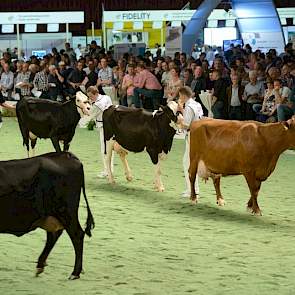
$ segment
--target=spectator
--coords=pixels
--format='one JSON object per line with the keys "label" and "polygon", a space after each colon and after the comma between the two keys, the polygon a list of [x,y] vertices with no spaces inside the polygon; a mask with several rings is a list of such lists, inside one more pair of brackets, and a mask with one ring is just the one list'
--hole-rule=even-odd
{"label": "spectator", "polygon": [[122,90],[125,95],[123,96],[126,97],[126,101],[125,98],[122,102],[122,105],[129,106],[133,105],[135,104],[134,97],[134,85],[135,69],[135,65],[131,64],[129,64],[127,70],[128,73],[124,76],[122,84]]}
{"label": "spectator", "polygon": [[140,95],[144,95],[145,99],[151,99],[151,105],[154,111],[155,110],[159,109],[160,100],[162,96],[162,88],[160,84],[157,79],[152,73],[145,69],[145,66],[142,64],[138,64],[136,69],[138,74],[138,78],[134,81],[134,103],[136,108],[142,107],[142,100],[140,99]]}
{"label": "spectator", "polygon": [[212,101],[212,110],[214,118],[219,119],[226,119],[227,115],[228,105],[227,107],[226,90],[226,84],[222,78],[220,72],[216,70],[214,70],[212,74],[212,79],[214,82],[213,86]]}
{"label": "spectator", "polygon": [[290,89],[292,89],[294,85],[295,87],[294,79],[295,81],[294,76],[293,77],[290,73],[290,68],[288,64],[286,64],[282,67],[281,72],[281,77],[280,77],[282,81],[282,85],[288,87]]}
{"label": "spectator", "polygon": [[[95,65],[93,60],[91,58],[88,63],[88,68],[87,72],[84,68],[84,70],[87,74],[87,78],[86,89],[90,86],[95,86],[97,82],[98,76],[98,75],[95,69]],[[100,91],[99,91],[100,93],[102,92]]]}
{"label": "spectator", "polygon": [[257,79],[257,75],[256,71],[250,71],[249,73],[249,77],[250,81],[245,87],[244,93],[243,95],[243,99],[246,103],[246,107],[245,118],[247,120],[254,120],[255,118],[255,113],[253,109],[253,105],[256,104],[262,104],[263,100],[264,92],[264,86],[262,82],[258,82]]}
{"label": "spectator", "polygon": [[283,104],[279,104],[277,107],[278,122],[279,121],[285,121],[291,118],[295,113],[295,88],[294,86],[289,96],[289,98],[287,102]]}
{"label": "spectator", "polygon": [[186,86],[190,87],[193,79],[193,77],[191,69],[185,69],[184,72],[183,76],[183,80],[184,86]]}
{"label": "spectator", "polygon": [[70,43],[66,42],[65,45],[65,52],[68,56],[70,60],[70,63],[72,66],[77,59],[76,56],[75,51],[71,48]]}
{"label": "spectator", "polygon": [[3,66],[3,71],[1,75],[0,84],[0,90],[3,97],[10,100],[13,87],[14,81],[14,76],[12,71],[10,71],[10,68],[8,63],[4,63]]}
{"label": "spectator", "polygon": [[231,85],[227,87],[226,92],[227,99],[228,103],[227,104],[229,108],[228,109],[228,116],[230,120],[242,120],[243,108],[244,103],[243,100],[244,87],[240,85],[239,86],[239,82],[237,74],[231,74]]}
{"label": "spectator", "polygon": [[[273,81],[269,78],[268,77],[266,84],[267,84],[267,88],[265,91],[264,97],[263,104],[254,104],[253,106],[253,110],[257,113],[256,117],[257,121],[266,122],[271,118],[275,118],[274,117],[276,110],[276,108],[274,90],[274,85]],[[275,120],[276,119],[272,120],[275,121]]]}
{"label": "spectator", "polygon": [[61,101],[63,101],[62,91],[63,89],[62,83],[63,85],[64,79],[62,75],[61,75],[55,65],[50,65],[49,67],[48,84],[49,88],[48,90],[48,94],[50,99],[56,101],[56,100]]}
{"label": "spectator", "polygon": [[75,54],[76,61],[77,60],[79,60],[82,56],[82,51],[81,53],[82,47],[82,45],[80,44],[78,44],[77,47],[74,52]]}
{"label": "spectator", "polygon": [[203,89],[204,92],[206,89],[206,80],[204,76],[203,75],[203,69],[199,66],[197,66],[194,73],[194,77],[191,84],[191,90],[193,91],[195,98],[196,101],[201,104],[203,111],[205,116],[208,116],[208,111],[203,104],[199,96],[199,95]]}
{"label": "spectator", "polygon": [[170,77],[171,77],[164,91],[165,91],[165,97],[167,97],[167,101],[176,100],[178,99],[178,92],[180,88],[184,86],[184,84],[183,82],[180,78],[180,69],[177,67],[170,69]]}
{"label": "spectator", "polygon": [[33,81],[34,88],[34,95],[36,95],[40,98],[49,99],[48,88],[49,88],[48,81],[48,65],[43,61],[44,62],[40,63],[40,71],[36,73],[36,74]]}
{"label": "spectator", "polygon": [[87,81],[86,79],[85,81],[86,75],[85,71],[83,71],[83,64],[80,62],[78,62],[75,69],[72,71],[70,73],[67,79],[68,87],[67,91],[66,89],[68,95],[72,96],[76,94],[76,92],[80,90],[80,86],[84,85],[88,82]]}
{"label": "spectator", "polygon": [[113,82],[113,74],[112,69],[108,66],[106,58],[102,58],[100,62],[101,68],[98,73],[97,87],[98,86],[103,86],[101,87],[107,86],[111,86]]}
{"label": "spectator", "polygon": [[[29,67],[31,66],[31,68],[36,66],[36,65],[29,65],[29,63],[27,62],[25,63],[24,63],[22,67],[22,71],[17,74],[15,81],[15,92],[19,94],[21,98],[25,96],[31,96],[31,90],[33,86],[32,82],[34,78],[29,70]],[[36,70],[35,74],[37,72]]]}

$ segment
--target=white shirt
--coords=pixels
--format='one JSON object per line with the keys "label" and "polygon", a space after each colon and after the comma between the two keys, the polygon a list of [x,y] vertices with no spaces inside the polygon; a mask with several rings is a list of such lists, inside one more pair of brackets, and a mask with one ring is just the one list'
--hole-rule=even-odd
{"label": "white shirt", "polygon": [[104,111],[112,105],[112,102],[110,97],[106,95],[101,95],[99,94],[95,102],[92,107],[91,111],[90,112],[90,117],[91,119],[96,121],[96,127],[99,128],[103,127],[102,116]]}
{"label": "white shirt", "polygon": [[183,112],[184,121],[184,125],[190,127],[191,123],[194,121],[200,120],[200,119],[203,115],[202,105],[191,98],[185,103],[184,114]]}
{"label": "white shirt", "polygon": [[241,105],[238,93],[238,89],[239,89],[237,85],[237,87],[233,87],[232,85],[232,92],[231,101],[230,105],[233,106],[239,106]]}

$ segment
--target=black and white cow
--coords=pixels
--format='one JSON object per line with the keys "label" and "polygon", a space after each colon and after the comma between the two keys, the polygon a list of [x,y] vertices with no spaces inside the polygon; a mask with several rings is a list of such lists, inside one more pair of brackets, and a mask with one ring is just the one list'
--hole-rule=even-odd
{"label": "black and white cow", "polygon": [[[78,279],[82,269],[83,243],[85,233],[89,236],[91,236],[91,230],[94,226],[94,221],[88,203],[85,192],[84,175],[82,163],[71,153],[64,152],[62,153],[51,153],[28,159],[4,161],[0,161],[0,233],[7,233],[21,236],[40,227],[47,231],[47,239],[46,244],[38,260],[37,264],[36,275],[42,273],[46,264],[46,259],[65,228],[71,240],[75,250],[75,265],[70,279]],[[79,206],[81,189],[82,189],[87,208],[87,219],[85,232],[81,227],[78,218],[78,210]]]}
{"label": "black and white cow", "polygon": [[176,113],[178,106],[176,102],[172,101],[168,103],[168,105],[160,108],[160,110],[153,113],[148,112],[142,109],[134,109],[121,106],[112,106],[103,112],[103,119],[104,137],[106,149],[107,159],[108,179],[110,183],[115,183],[111,169],[111,161],[113,149],[119,154],[125,169],[125,174],[128,181],[132,181],[132,175],[126,157],[128,151],[137,153],[146,150],[151,159],[152,163],[156,165],[155,176],[155,188],[159,191],[164,191],[164,187],[161,180],[160,160],[164,159],[164,157],[171,150],[173,139],[177,129],[177,123],[182,119],[182,115]]}
{"label": "black and white cow", "polygon": [[50,138],[54,147],[57,152],[61,151],[59,141],[63,141],[64,147],[64,151],[68,151],[70,143],[75,133],[76,127],[81,117],[85,115],[89,115],[90,105],[87,96],[81,92],[77,92],[75,99],[62,103],[44,99],[28,98],[24,98],[19,101],[16,106],[16,112],[20,129],[23,139],[23,145],[27,146],[28,157],[29,155],[29,141],[31,141],[32,154],[34,155],[34,149],[36,144],[37,138]]}

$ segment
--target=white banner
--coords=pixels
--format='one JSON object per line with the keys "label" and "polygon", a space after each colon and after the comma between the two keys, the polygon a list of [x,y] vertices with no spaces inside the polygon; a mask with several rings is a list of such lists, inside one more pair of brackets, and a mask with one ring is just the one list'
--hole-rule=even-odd
{"label": "white banner", "polygon": [[254,52],[256,49],[260,49],[261,51],[266,52],[270,50],[268,49],[275,49],[279,53],[284,52],[284,41],[281,32],[270,32],[256,33],[252,33],[246,32],[248,33],[242,33],[242,37],[244,45],[249,44]]}
{"label": "white banner", "polygon": [[84,11],[61,11],[59,12],[12,12],[6,13],[0,12],[0,24],[38,24],[61,23],[84,23]]}
{"label": "white banner", "polygon": [[175,21],[190,20],[196,10],[162,10],[164,11],[158,10],[146,10],[144,11],[105,11],[103,16],[104,22],[135,21]]}
{"label": "white banner", "polygon": [[166,56],[174,57],[175,52],[182,52],[182,27],[167,27],[166,34],[165,53]]}

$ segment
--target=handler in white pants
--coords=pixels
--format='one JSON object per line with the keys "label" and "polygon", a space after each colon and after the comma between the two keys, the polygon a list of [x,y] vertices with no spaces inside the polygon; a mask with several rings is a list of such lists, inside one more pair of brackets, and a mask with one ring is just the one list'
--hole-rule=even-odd
{"label": "handler in white pants", "polygon": [[[188,173],[190,161],[189,153],[190,147],[190,139],[189,132],[190,126],[193,122],[201,119],[203,115],[203,111],[201,105],[193,99],[193,93],[189,87],[186,86],[179,89],[179,100],[178,102],[179,106],[179,110],[183,115],[184,120],[183,127],[186,131],[185,140],[185,151],[183,159],[183,166],[185,178],[186,190],[182,194],[183,197],[190,197],[190,193],[191,191],[190,186],[189,173]],[[196,187],[196,193],[198,198],[199,192],[198,176],[195,183]]]}
{"label": "handler in white pants", "polygon": [[[104,170],[99,173],[97,177],[103,178],[107,177],[108,173],[107,172],[106,158],[105,149],[104,137],[103,126],[102,116],[104,111],[112,105],[112,101],[110,97],[106,95],[101,95],[98,90],[96,86],[90,86],[87,90],[87,94],[88,96],[91,100],[93,104],[90,116],[92,120],[95,120],[97,129],[98,129],[99,134],[100,138],[100,143],[101,153],[103,164]],[[113,157],[112,159],[112,171],[113,169]]]}

